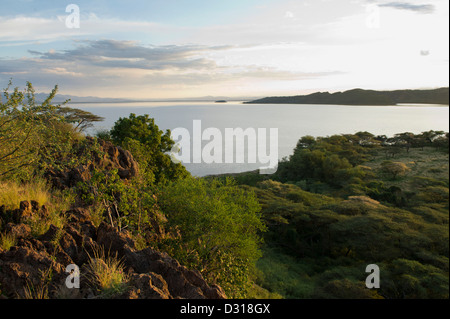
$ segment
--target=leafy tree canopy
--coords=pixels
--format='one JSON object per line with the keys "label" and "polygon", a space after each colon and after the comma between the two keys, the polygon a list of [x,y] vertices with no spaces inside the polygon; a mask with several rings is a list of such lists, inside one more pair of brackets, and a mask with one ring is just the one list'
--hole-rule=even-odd
{"label": "leafy tree canopy", "polygon": [[137,116],[133,113],[127,118],[120,118],[114,125],[110,132],[111,139],[116,143],[131,151],[148,174],[153,174],[156,183],[163,183],[190,175],[182,164],[172,162],[168,153],[175,143],[170,136],[170,129],[163,133],[155,123],[154,119],[146,115]]}

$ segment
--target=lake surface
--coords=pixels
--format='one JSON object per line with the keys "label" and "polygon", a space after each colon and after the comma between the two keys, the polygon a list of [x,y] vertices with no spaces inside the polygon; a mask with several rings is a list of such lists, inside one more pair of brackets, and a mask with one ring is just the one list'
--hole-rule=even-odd
{"label": "lake surface", "polygon": [[[105,121],[96,124],[94,130],[110,129],[119,117],[128,117],[131,112],[137,115],[149,114],[155,121],[161,130],[180,128],[185,128],[193,135],[193,120],[201,120],[202,130],[210,127],[219,129],[223,133],[226,128],[256,129],[266,127],[268,139],[270,128],[278,128],[278,159],[291,155],[298,140],[304,135],[321,136],[327,136],[337,134],[351,134],[360,131],[368,131],[375,135],[383,135],[392,136],[397,133],[407,132],[418,133],[430,130],[438,130],[449,131],[449,107],[432,105],[365,106],[319,105],[265,104],[243,104],[239,102],[220,103],[208,102],[138,102],[136,103],[100,103],[71,104],[72,107],[83,109],[105,118]],[[185,164],[186,168],[194,175],[201,176],[216,174],[241,172],[257,169],[261,167],[260,163],[251,164],[246,161],[240,164],[215,164],[195,163]]]}

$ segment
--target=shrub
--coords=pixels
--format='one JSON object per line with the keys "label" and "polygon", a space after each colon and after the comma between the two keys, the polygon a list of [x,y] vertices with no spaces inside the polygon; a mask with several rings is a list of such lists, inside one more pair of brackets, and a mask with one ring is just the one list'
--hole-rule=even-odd
{"label": "shrub", "polygon": [[411,170],[406,164],[401,162],[396,162],[386,161],[381,164],[381,171],[386,174],[390,176],[394,179],[395,179],[400,176],[404,175]]}
{"label": "shrub", "polygon": [[104,211],[107,215],[109,223],[114,227],[122,228],[129,227],[133,231],[139,232],[149,222],[149,218],[156,215],[156,198],[153,194],[151,187],[141,182],[137,179],[132,181],[125,181],[119,178],[116,168],[108,172],[98,171],[94,171],[90,179],[85,182],[78,184],[77,191],[81,198],[89,205],[96,205],[92,209],[97,212]]}
{"label": "shrub", "polygon": [[250,285],[249,274],[255,262],[261,255],[259,248],[260,239],[259,233],[265,229],[260,217],[260,207],[254,194],[237,187],[230,178],[225,181],[196,179],[191,177],[176,182],[172,182],[162,189],[159,198],[159,203],[168,220],[169,228],[180,233],[178,240],[165,242],[163,246],[185,265],[196,268],[206,276],[207,280],[219,283],[226,291],[229,297],[243,297]]}

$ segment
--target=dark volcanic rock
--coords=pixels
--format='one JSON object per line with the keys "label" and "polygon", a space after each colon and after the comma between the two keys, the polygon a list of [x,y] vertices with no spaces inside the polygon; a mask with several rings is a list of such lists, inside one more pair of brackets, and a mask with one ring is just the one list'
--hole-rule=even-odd
{"label": "dark volcanic rock", "polygon": [[[118,258],[123,264],[128,278],[125,288],[109,298],[144,299],[206,298],[227,298],[220,287],[209,286],[199,272],[190,270],[168,255],[150,248],[138,250],[136,243],[130,233],[119,230],[104,222],[95,227],[89,211],[86,207],[76,207],[62,213],[67,222],[61,229],[51,224],[45,233],[37,238],[33,238],[31,229],[36,216],[41,221],[50,222],[47,206],[40,207],[37,201],[22,201],[19,209],[9,210],[0,204],[0,219],[1,231],[13,235],[16,245],[7,250],[0,248],[0,295],[9,298],[45,297],[52,298],[99,298],[104,297],[87,277],[88,264],[93,261],[106,263],[100,259],[96,259],[101,251],[108,257]],[[75,156],[85,156],[88,151],[88,163],[64,170],[49,169],[44,176],[58,189],[66,189],[77,185],[77,183],[89,181],[92,172],[117,170],[120,179],[131,179],[139,174],[138,164],[129,152],[106,141],[97,139],[100,152],[93,147],[97,140],[87,137],[86,143],[78,145],[75,151]],[[80,289],[66,287],[66,280],[70,274],[66,272],[67,267],[74,264],[81,270]],[[152,233],[155,238],[162,238],[166,235],[160,221],[164,220],[164,216],[157,216],[151,221]],[[86,205],[79,202],[79,206]]]}
{"label": "dark volcanic rock", "polygon": [[174,259],[164,253],[148,248],[138,251],[135,250],[135,242],[128,234],[121,232],[103,222],[98,228],[97,239],[97,243],[110,252],[116,253],[119,258],[123,258],[126,266],[132,271],[140,274],[147,273],[152,273],[160,275],[166,282],[171,296],[175,298],[200,299],[208,298],[217,299],[227,298],[221,288],[217,287],[211,287],[206,283],[201,274],[197,271],[192,271],[181,265]]}
{"label": "dark volcanic rock", "polygon": [[[100,248],[108,256],[115,257],[122,261],[129,279],[125,291],[110,298],[143,299],[171,299],[178,298],[201,299],[222,299],[226,297],[221,287],[209,286],[199,272],[190,270],[168,255],[150,248],[137,250],[135,240],[125,231],[121,231],[103,222],[98,227],[94,226],[90,219],[89,211],[82,208],[75,208],[65,213],[68,218],[68,224],[61,229],[53,225],[39,238],[32,238],[30,226],[22,221],[28,221],[23,215],[38,213],[39,207],[36,203],[22,202],[19,209],[10,211],[3,207],[0,217],[3,224],[14,213],[19,215],[18,223],[7,221],[4,232],[13,234],[17,240],[17,244],[8,250],[0,250],[0,282],[1,294],[8,298],[20,298],[37,297],[44,295],[49,298],[99,298],[103,296],[94,293],[84,276],[83,271],[89,260]],[[65,286],[65,280],[70,275],[64,271],[69,264],[76,264],[81,271],[81,283],[82,287],[75,292]]]}

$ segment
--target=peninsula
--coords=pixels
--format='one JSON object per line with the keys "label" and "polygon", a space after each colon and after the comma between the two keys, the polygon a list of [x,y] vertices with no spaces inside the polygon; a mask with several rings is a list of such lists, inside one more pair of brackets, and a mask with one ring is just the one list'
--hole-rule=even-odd
{"label": "peninsula", "polygon": [[331,93],[327,92],[319,92],[307,95],[268,97],[247,102],[244,104],[325,104],[348,105],[394,105],[403,103],[432,104],[438,104],[449,105],[449,87],[427,90],[406,90],[384,91],[380,91],[359,89],[355,89],[342,92]]}

